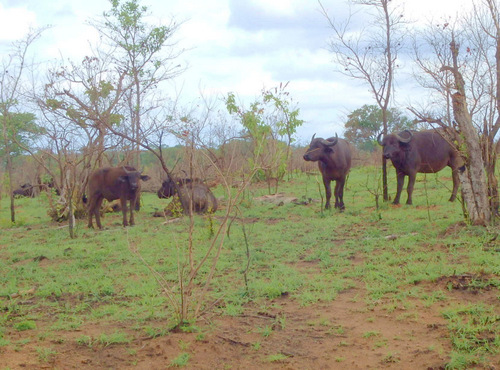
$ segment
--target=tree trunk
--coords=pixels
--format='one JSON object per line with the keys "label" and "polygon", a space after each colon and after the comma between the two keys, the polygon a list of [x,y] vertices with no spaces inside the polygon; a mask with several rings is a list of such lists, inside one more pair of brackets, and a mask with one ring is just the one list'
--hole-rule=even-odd
{"label": "tree trunk", "polygon": [[383,200],[387,202],[388,201],[389,201],[388,189],[387,172],[387,160],[382,154],[382,172],[383,192]]}
{"label": "tree trunk", "polygon": [[483,159],[485,166],[487,180],[488,196],[490,206],[490,210],[492,215],[498,215],[499,207],[498,180],[495,175],[496,163],[496,150],[494,140],[491,135],[487,134],[487,130],[485,129],[481,143]]}
{"label": "tree trunk", "polygon": [[[382,151],[382,172],[383,194],[383,199],[385,202],[389,201],[388,189],[387,168],[387,160],[384,156]],[[387,107],[387,103],[386,105],[382,107],[383,130],[383,132],[384,138],[388,133],[388,126]]]}
{"label": "tree trunk", "polygon": [[13,168],[12,159],[10,151],[9,139],[8,137],[7,128],[8,112],[3,112],[3,116],[2,123],[4,145],[6,156],[6,170],[8,174],[9,179],[9,185],[8,190],[10,198],[10,204],[11,222],[15,224],[15,207],[13,191]]}
{"label": "tree trunk", "polygon": [[[11,222],[15,224],[15,204],[13,190],[13,181],[12,176],[13,178],[12,158],[11,159],[10,153],[7,152],[7,170],[9,178],[9,189],[8,189],[10,197],[10,204]],[[6,147],[8,150],[8,145]]]}
{"label": "tree trunk", "polygon": [[488,199],[488,188],[486,184],[485,171],[480,143],[479,143],[477,131],[472,124],[472,119],[467,108],[465,96],[459,92],[452,95],[454,117],[459,126],[461,135],[465,145],[467,156],[465,166],[465,170],[459,173],[459,177],[461,182],[463,199],[466,211],[466,217],[473,225],[489,225],[491,218],[490,206]]}

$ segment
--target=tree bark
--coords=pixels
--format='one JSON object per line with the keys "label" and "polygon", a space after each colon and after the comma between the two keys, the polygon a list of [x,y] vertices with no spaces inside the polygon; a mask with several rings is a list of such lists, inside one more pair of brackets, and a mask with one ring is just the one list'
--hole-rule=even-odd
{"label": "tree bark", "polygon": [[466,102],[465,95],[459,92],[457,92],[452,95],[454,117],[459,126],[462,139],[463,139],[467,155],[464,171],[459,171],[459,177],[461,182],[463,199],[466,211],[466,216],[472,224],[485,226],[489,224],[491,219],[491,215],[488,197],[488,189],[485,176],[485,171],[480,144],[478,139],[478,135],[472,123],[472,119],[468,111]]}
{"label": "tree bark", "polygon": [[13,192],[13,168],[9,139],[7,131],[7,126],[9,118],[9,113],[4,110],[2,120],[2,131],[3,135],[4,145],[6,156],[6,168],[8,175],[9,179],[8,184],[9,184],[8,188],[10,199],[10,207],[11,221],[14,225],[15,221],[15,204]]}

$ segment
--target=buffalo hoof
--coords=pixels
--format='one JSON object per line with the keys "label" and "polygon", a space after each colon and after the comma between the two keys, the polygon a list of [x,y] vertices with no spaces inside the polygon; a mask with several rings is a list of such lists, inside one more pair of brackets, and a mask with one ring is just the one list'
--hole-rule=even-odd
{"label": "buffalo hoof", "polygon": [[337,209],[341,212],[343,212],[345,209],[345,205],[340,203],[335,205],[335,209]]}

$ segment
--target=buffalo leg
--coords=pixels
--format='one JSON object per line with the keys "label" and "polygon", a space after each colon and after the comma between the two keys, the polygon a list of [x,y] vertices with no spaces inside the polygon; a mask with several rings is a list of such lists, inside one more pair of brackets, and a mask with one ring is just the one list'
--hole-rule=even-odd
{"label": "buffalo leg", "polygon": [[397,190],[395,198],[393,202],[394,205],[398,205],[400,201],[400,198],[404,183],[404,180],[405,174],[401,172],[397,171]]}
{"label": "buffalo leg", "polygon": [[412,205],[412,195],[416,178],[416,173],[411,173],[407,176],[409,177],[407,190],[408,198],[406,204],[408,205]]}
{"label": "buffalo leg", "polygon": [[331,190],[331,183],[330,185],[331,180],[327,179],[323,179],[325,190],[326,196],[326,200],[325,209],[329,209],[330,208]]}
{"label": "buffalo leg", "polygon": [[345,180],[341,179],[337,180],[336,179],[335,194],[335,208],[339,208],[340,210],[344,210],[345,206],[343,202],[343,192]]}
{"label": "buffalo leg", "polygon": [[92,219],[94,215],[94,213],[95,201],[91,198],[90,197],[87,208],[88,218],[88,228],[93,228],[93,223]]}
{"label": "buffalo leg", "polygon": [[[88,228],[93,228],[93,218],[96,214],[97,204],[99,200],[99,198],[91,196],[89,199],[87,208],[88,216]],[[97,215],[96,218],[96,224],[97,222]]]}
{"label": "buffalo leg", "polygon": [[137,210],[136,205],[138,200],[135,198],[134,198],[130,200],[130,225],[135,225],[134,214],[134,210]]}
{"label": "buffalo leg", "polygon": [[102,229],[102,226],[100,218],[100,212],[102,203],[104,198],[100,197],[102,198],[97,199],[97,200],[95,203],[94,211],[94,215],[96,220],[96,224],[99,229]]}
{"label": "buffalo leg", "polygon": [[[127,200],[125,197],[121,197],[123,198],[120,198],[120,201],[122,209],[123,221],[123,225],[124,227],[128,226],[127,213]],[[131,212],[133,211],[131,210],[130,210]]]}
{"label": "buffalo leg", "polygon": [[456,198],[457,193],[459,185],[459,180],[458,169],[456,168],[454,169],[452,169],[452,173],[453,187],[452,194],[449,200],[451,202],[453,202]]}

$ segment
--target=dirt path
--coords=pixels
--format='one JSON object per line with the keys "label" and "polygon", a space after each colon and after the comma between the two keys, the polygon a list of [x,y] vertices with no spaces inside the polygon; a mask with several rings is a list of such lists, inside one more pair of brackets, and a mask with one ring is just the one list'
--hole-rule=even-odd
{"label": "dirt path", "polygon": [[[385,301],[369,308],[365,302],[363,285],[360,281],[356,287],[340,293],[334,301],[302,307],[287,295],[274,300],[266,307],[247,306],[245,314],[237,317],[217,317],[201,325],[204,333],[203,338],[197,333],[171,333],[154,339],[138,338],[127,344],[106,346],[100,345],[89,346],[77,344],[76,339],[85,335],[94,337],[108,329],[124,331],[137,338],[138,333],[122,323],[111,329],[84,324],[77,332],[61,332],[61,338],[43,341],[31,332],[32,340],[17,352],[15,346],[4,346],[0,356],[2,368],[23,369],[56,368],[60,369],[109,368],[163,369],[185,352],[188,369],[257,369],[262,368],[283,369],[442,369],[448,360],[451,347],[447,325],[440,311],[457,301],[472,302],[478,300],[495,302],[496,297],[494,293],[486,291],[475,294],[458,290],[450,293],[448,300],[426,307],[417,299],[410,299],[411,307],[396,307],[389,312]],[[445,280],[423,287],[430,291],[447,288]],[[13,340],[22,339],[26,332],[8,333]],[[43,353],[40,348],[50,346],[55,353]],[[500,354],[492,358],[492,367],[500,362]]]}

